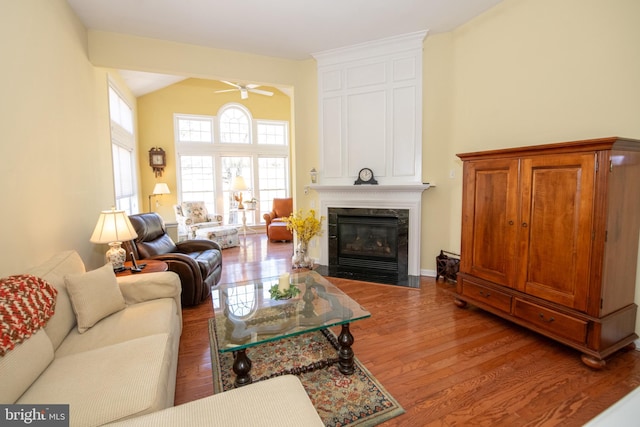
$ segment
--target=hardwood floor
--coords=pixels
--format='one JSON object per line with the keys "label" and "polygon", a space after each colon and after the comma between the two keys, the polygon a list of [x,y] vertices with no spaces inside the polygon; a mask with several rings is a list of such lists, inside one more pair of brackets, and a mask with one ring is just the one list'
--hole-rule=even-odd
{"label": "hardwood floor", "polygon": [[[640,351],[623,350],[609,358],[605,370],[595,371],[582,364],[579,352],[472,307],[464,309],[456,307],[448,291],[452,286],[423,276],[420,290],[337,279],[333,282],[372,313],[372,317],[352,324],[355,354],[406,410],[405,414],[385,422],[383,426],[442,426],[465,425],[504,426],[580,426],[601,412],[640,384]],[[207,320],[214,315],[211,303],[206,302],[196,307],[183,309],[184,330],[181,338],[175,403],[180,404],[213,394]],[[275,276],[290,270],[291,244],[269,243],[264,235],[252,235],[240,247],[223,250],[223,283],[267,276]]]}

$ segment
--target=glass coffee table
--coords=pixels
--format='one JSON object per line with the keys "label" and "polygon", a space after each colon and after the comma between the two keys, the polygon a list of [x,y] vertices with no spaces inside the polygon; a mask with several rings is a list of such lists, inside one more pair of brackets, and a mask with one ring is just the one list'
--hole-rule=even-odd
{"label": "glass coffee table", "polygon": [[271,298],[270,288],[278,285],[279,277],[265,278],[236,283],[222,284],[213,287],[212,297],[215,314],[215,332],[219,353],[234,352],[233,370],[236,375],[235,386],[239,387],[253,382],[250,375],[251,363],[246,349],[266,343],[321,329],[328,338],[333,335],[326,328],[341,325],[341,331],[336,342],[338,370],[347,376],[354,372],[354,354],[351,347],[354,339],[349,329],[349,323],[370,317],[370,313],[329,281],[314,271],[307,271],[291,275],[291,284],[299,289],[300,293],[293,298],[276,300]]}

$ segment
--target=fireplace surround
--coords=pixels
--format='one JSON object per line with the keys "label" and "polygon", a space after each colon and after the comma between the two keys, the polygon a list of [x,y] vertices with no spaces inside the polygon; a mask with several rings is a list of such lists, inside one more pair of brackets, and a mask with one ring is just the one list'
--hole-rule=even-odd
{"label": "fireplace surround", "polygon": [[328,275],[335,277],[360,278],[375,281],[391,282],[396,284],[408,282],[408,221],[409,213],[408,209],[344,208],[328,208],[327,224],[328,232],[328,248],[329,252]]}
{"label": "fireplace surround", "polygon": [[[324,185],[316,184],[308,187],[318,193],[320,205],[319,213],[327,218],[322,235],[319,240],[320,246],[319,272],[323,274],[381,283],[413,287],[419,287],[420,271],[421,212],[422,200],[422,192],[431,187],[429,184],[382,185],[359,186],[349,185]],[[406,227],[406,237],[397,237],[405,249],[398,249],[398,264],[397,271],[384,271],[384,268],[390,268],[387,257],[374,254],[361,254],[361,259],[372,258],[376,264],[384,267],[371,273],[369,268],[356,267],[336,269],[329,260],[332,230],[330,226],[330,208],[332,213],[339,209],[355,209],[356,217],[370,219],[375,216],[394,217]]]}

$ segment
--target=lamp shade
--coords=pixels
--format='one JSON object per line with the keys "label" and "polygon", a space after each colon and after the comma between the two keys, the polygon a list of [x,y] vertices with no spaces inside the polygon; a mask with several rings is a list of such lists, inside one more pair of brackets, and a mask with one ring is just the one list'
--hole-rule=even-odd
{"label": "lamp shade", "polygon": [[93,243],[106,243],[128,241],[136,238],[137,234],[132,225],[125,211],[113,209],[102,211],[90,240]]}
{"label": "lamp shade", "polygon": [[241,176],[236,176],[233,181],[232,183],[231,190],[236,191],[243,191],[248,190],[248,187],[243,177]]}
{"label": "lamp shade", "polygon": [[152,194],[154,195],[169,194],[170,194],[169,186],[165,183],[156,183]]}

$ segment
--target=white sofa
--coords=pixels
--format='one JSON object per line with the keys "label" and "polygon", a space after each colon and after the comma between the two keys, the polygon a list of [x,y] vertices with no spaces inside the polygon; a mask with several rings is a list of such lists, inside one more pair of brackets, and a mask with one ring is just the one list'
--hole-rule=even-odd
{"label": "white sofa", "polygon": [[209,427],[213,426],[230,427],[324,427],[323,423],[307,395],[299,379],[291,374],[263,381],[150,414],[113,424],[118,427]]}
{"label": "white sofa", "polygon": [[[80,291],[92,288],[93,284],[85,282],[102,273],[98,281],[109,280],[104,268],[86,274],[83,262],[75,251],[67,251],[59,254],[27,273],[44,279],[57,289],[55,312],[44,327],[0,358],[0,402],[23,404],[69,404],[71,426],[94,426],[160,410],[173,405],[179,342],[182,327],[179,277],[173,272],[139,274],[116,279],[111,269],[111,279],[116,280],[125,303],[120,309],[105,317],[81,333],[87,325],[78,326],[76,311],[84,309],[80,297],[73,303],[67,288],[69,279],[84,286]],[[85,302],[90,316],[97,312],[90,302]],[[103,304],[106,298],[101,294],[98,303]]]}
{"label": "white sofa", "polygon": [[79,255],[72,250],[58,254],[27,273],[45,280],[57,289],[55,312],[44,327],[0,357],[0,404],[69,404],[70,426],[94,426],[121,422],[125,425],[149,426],[166,425],[242,425],[319,426],[323,424],[297,377],[281,377],[173,407],[179,342],[182,326],[179,277],[173,272],[139,274],[116,279],[109,265],[87,273]]}

